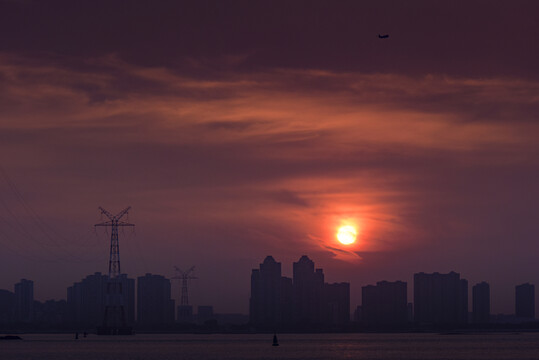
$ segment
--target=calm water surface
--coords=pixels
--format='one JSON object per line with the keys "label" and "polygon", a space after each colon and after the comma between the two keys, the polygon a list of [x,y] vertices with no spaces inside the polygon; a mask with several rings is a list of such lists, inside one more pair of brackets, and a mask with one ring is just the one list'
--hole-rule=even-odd
{"label": "calm water surface", "polygon": [[85,360],[144,360],[195,359],[199,360],[216,359],[354,359],[437,359],[509,359],[514,360],[539,359],[539,333],[499,333],[494,334],[441,335],[437,334],[279,334],[280,347],[271,347],[272,335],[139,335],[120,337],[99,337],[95,335],[75,340],[73,335],[60,334],[50,335],[23,335],[24,341],[0,341],[0,360],[25,359],[50,360],[54,359]]}

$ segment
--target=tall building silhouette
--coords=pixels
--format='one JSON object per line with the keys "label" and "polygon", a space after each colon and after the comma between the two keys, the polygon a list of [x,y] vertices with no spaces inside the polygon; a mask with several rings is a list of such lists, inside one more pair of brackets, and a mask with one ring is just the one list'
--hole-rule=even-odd
{"label": "tall building silhouette", "polygon": [[324,284],[324,300],[326,308],[326,318],[324,322],[329,325],[344,325],[350,321],[350,284],[345,282],[340,283]]}
{"label": "tall building silhouette", "polygon": [[123,299],[125,316],[126,322],[128,326],[132,326],[135,322],[135,311],[136,313],[135,304],[135,279],[131,278],[128,278],[127,274],[120,274],[117,278],[117,280],[121,285],[123,289]]}
{"label": "tall building silhouette", "polygon": [[350,283],[336,283],[330,284],[324,283],[324,275],[322,269],[315,269],[314,262],[306,256],[302,256],[299,261],[293,263],[293,279],[281,276],[281,263],[275,261],[272,256],[267,256],[258,269],[253,269],[251,275],[250,321],[253,325],[274,330],[281,325],[287,326],[324,325],[342,325],[348,323],[350,319]]}
{"label": "tall building silhouette", "polygon": [[[105,312],[107,288],[109,277],[99,272],[87,276],[79,282],[75,283],[67,289],[67,305],[68,317],[72,323],[78,326],[93,327],[100,326],[103,322]],[[128,324],[134,324],[135,283],[134,279],[128,278],[126,274],[119,274],[117,281],[123,289],[123,296],[125,315]]]}
{"label": "tall building silhouette", "polygon": [[33,285],[33,281],[25,279],[20,279],[22,280],[14,285],[15,305],[15,321],[20,322],[29,323],[33,321],[33,310],[34,300]]}
{"label": "tall building silhouette", "polygon": [[97,271],[95,274],[87,276],[79,282],[76,282],[67,289],[67,299],[68,315],[72,323],[77,326],[92,327],[100,325],[103,321],[106,285],[109,278]]}
{"label": "tall building silhouette", "polygon": [[468,281],[465,279],[460,279],[460,298],[459,317],[459,321],[457,321],[461,324],[466,324],[468,321],[469,308],[468,305],[469,301],[468,286]]}
{"label": "tall building silhouette", "polygon": [[440,325],[444,324],[449,325],[454,325],[467,323],[468,303],[468,298],[467,281],[460,278],[460,274],[453,272],[446,274],[441,274],[436,272],[432,274],[427,274],[422,272],[414,274],[414,318],[417,323],[422,324]]}
{"label": "tall building silhouette", "polygon": [[253,269],[251,275],[250,319],[250,322],[255,325],[270,326],[276,326],[282,323],[283,300],[282,295],[283,280],[281,274],[281,263],[275,261],[272,256],[267,256],[264,260],[262,264],[259,265],[259,269]]}
{"label": "tall building silhouette", "polygon": [[293,271],[294,313],[296,322],[304,324],[313,323],[323,323],[325,319],[325,309],[323,301],[324,289],[324,275],[322,269],[315,269],[314,262],[304,255],[298,261],[293,263]]}
{"label": "tall building silhouette", "polygon": [[516,317],[520,318],[535,319],[535,304],[534,285],[527,283],[515,286],[515,313]]}
{"label": "tall building silhouette", "polygon": [[472,319],[474,323],[479,324],[485,324],[490,322],[490,288],[488,282],[482,282],[473,286],[472,291]]}
{"label": "tall building silhouette", "polygon": [[369,326],[394,326],[406,324],[408,319],[407,294],[407,283],[400,281],[392,282],[383,281],[377,282],[376,286],[372,285],[362,287],[362,308],[363,322]]}
{"label": "tall building silhouette", "polygon": [[174,301],[171,297],[171,287],[170,280],[160,275],[153,275],[148,273],[144,276],[138,277],[137,282],[137,320],[140,325],[157,325],[170,324],[174,322]]}
{"label": "tall building silhouette", "polygon": [[0,289],[0,324],[9,324],[14,321],[15,303],[15,294],[7,290]]}

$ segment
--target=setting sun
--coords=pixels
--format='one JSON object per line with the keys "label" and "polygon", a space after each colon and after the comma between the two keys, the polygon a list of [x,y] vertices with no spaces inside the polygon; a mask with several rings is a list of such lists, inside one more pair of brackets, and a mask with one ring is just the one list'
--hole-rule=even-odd
{"label": "setting sun", "polygon": [[349,245],[355,242],[356,240],[357,232],[355,228],[353,226],[347,225],[348,226],[343,226],[338,229],[337,235],[336,235],[339,242],[345,245]]}

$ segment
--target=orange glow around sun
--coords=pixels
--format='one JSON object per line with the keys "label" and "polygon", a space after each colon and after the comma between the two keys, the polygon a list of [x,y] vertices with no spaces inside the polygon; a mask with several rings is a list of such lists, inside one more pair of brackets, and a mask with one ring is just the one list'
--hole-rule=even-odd
{"label": "orange glow around sun", "polygon": [[352,226],[350,225],[340,226],[339,228],[336,235],[338,241],[344,245],[348,245],[353,244],[356,240],[357,234],[357,230]]}

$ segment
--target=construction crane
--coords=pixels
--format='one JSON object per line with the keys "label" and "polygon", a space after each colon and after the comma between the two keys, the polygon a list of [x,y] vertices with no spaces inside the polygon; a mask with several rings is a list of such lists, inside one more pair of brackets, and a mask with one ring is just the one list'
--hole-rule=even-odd
{"label": "construction crane", "polygon": [[181,291],[180,304],[181,306],[185,305],[189,305],[188,296],[188,280],[199,279],[193,275],[195,267],[194,265],[186,271],[183,271],[175,265],[176,276],[172,277],[172,279],[177,279],[181,280]]}

